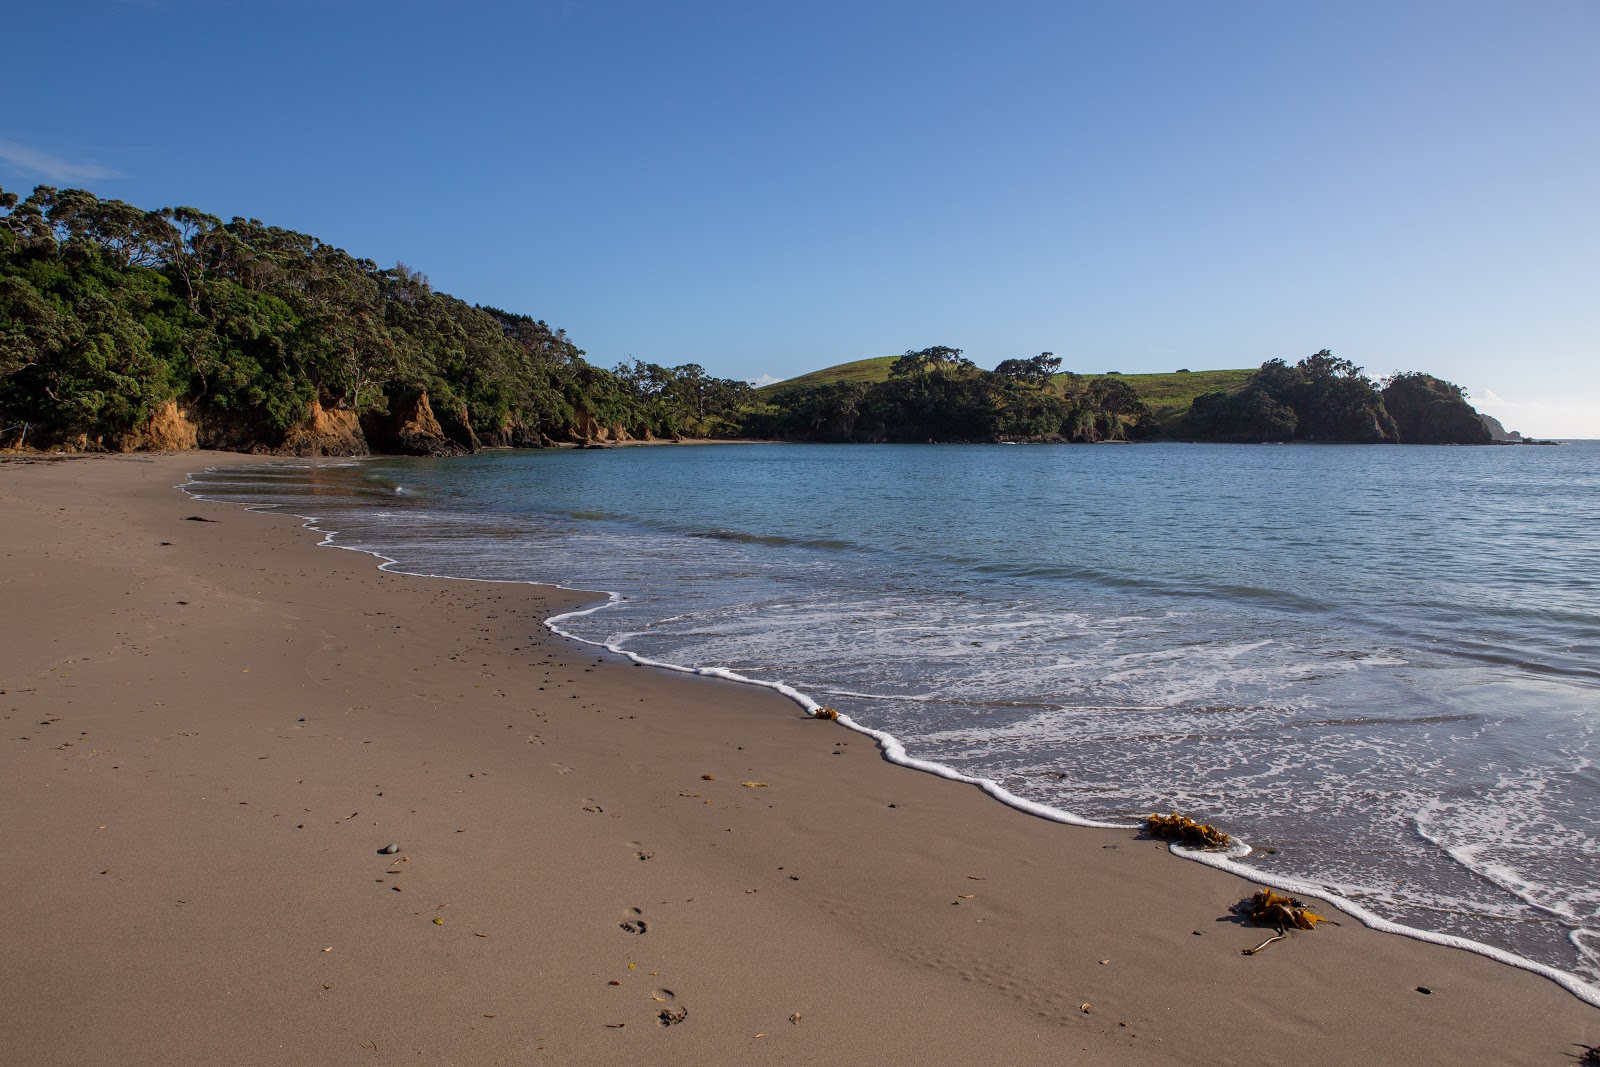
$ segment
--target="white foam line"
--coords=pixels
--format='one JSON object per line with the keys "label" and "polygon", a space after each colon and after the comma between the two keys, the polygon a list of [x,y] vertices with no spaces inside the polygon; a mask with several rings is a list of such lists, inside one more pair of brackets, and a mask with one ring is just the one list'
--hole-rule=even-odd
{"label": "white foam line", "polygon": [[1170,850],[1174,853],[1292,894],[1311,896],[1327,901],[1372,929],[1395,934],[1438,945],[1465,950],[1550,979],[1589,1005],[1600,1008],[1600,987],[1560,969],[1531,960],[1512,952],[1465,938],[1421,929],[1383,918],[1363,906],[1320,885],[1275,874],[1270,875],[1223,855],[1184,849],[1174,843]]}
{"label": "white foam line", "polygon": [[923,703],[939,703],[1045,709],[1059,711],[1169,711],[1167,706],[1123,705],[1068,705],[1026,700],[1006,701],[981,701],[957,700],[937,695],[885,694],[874,694],[834,688],[821,690],[829,695],[867,699]]}
{"label": "white foam line", "polygon": [[[1420,929],[1384,918],[1341,895],[1315,883],[1260,870],[1238,861],[1253,850],[1238,838],[1226,853],[1187,849],[1173,842],[1168,852],[1284,892],[1325,900],[1370,928],[1437,945],[1465,950],[1549,979],[1589,1005],[1600,1009],[1600,987],[1568,972],[1471,939]],[[823,707],[804,693],[784,683],[754,679],[720,667],[693,667],[651,659],[614,644],[585,638],[559,627],[561,621],[587,616],[627,600],[616,592],[583,589],[553,582],[471,578],[398,569],[398,561],[375,550],[339,545],[333,540],[337,532],[317,527],[317,517],[294,515],[304,520],[302,527],[324,535],[318,545],[366,554],[383,561],[378,570],[396,574],[490,584],[540,585],[575,592],[603,593],[607,600],[594,606],[561,613],[544,620],[543,625],[554,633],[577,642],[607,649],[640,665],[752,685],[777,691],[812,714]],[[874,739],[888,762],[975,787],[1007,806],[1052,822],[1094,828],[1137,830],[1137,824],[1117,823],[1091,819],[1017,796],[994,780],[966,774],[945,765],[911,756],[897,737],[839,714],[836,721],[842,726]],[[195,483],[191,474],[187,483],[174,487],[197,499],[218,503],[242,504],[247,511],[266,511],[282,505],[251,505],[233,501],[215,501],[189,489]]]}

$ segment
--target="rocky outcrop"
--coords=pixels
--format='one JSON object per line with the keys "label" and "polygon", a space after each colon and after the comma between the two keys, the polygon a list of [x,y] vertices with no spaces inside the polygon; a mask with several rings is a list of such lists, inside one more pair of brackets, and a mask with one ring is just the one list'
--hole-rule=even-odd
{"label": "rocky outcrop", "polygon": [[485,431],[478,436],[481,447],[500,448],[544,448],[550,443],[540,431],[529,426],[517,419],[511,418],[497,428]]}
{"label": "rocky outcrop", "polygon": [[1466,400],[1464,391],[1458,386],[1423,373],[1394,375],[1382,391],[1383,404],[1395,422],[1400,442],[1410,444],[1489,444],[1493,438],[1478,414]]}
{"label": "rocky outcrop", "polygon": [[1495,417],[1479,412],[1478,417],[1484,427],[1489,433],[1492,440],[1498,443],[1520,443],[1524,441],[1524,437],[1517,431],[1507,431],[1501,423]]}
{"label": "rocky outcrop", "polygon": [[388,394],[388,413],[368,412],[361,417],[361,427],[370,446],[378,451],[399,455],[449,456],[465,454],[473,449],[448,436],[434,412],[427,393],[421,390],[407,390]]}
{"label": "rocky outcrop", "polygon": [[483,446],[471,424],[470,417],[464,406],[459,408],[440,406],[435,409],[435,415],[444,437],[468,454],[480,450]]}
{"label": "rocky outcrop", "polygon": [[[168,400],[159,405],[143,424],[116,441],[116,451],[180,451],[198,448],[198,427],[188,407],[174,400]],[[82,441],[83,448],[89,447],[86,436]]]}
{"label": "rocky outcrop", "polygon": [[568,432],[570,440],[580,444],[627,442],[634,440],[622,423],[607,425],[600,423],[591,412],[581,407],[576,409],[574,423]]}
{"label": "rocky outcrop", "polygon": [[369,448],[358,417],[354,411],[336,409],[332,410],[324,409],[318,400],[313,399],[307,419],[304,423],[289,430],[279,451],[294,456],[363,456],[369,454]]}

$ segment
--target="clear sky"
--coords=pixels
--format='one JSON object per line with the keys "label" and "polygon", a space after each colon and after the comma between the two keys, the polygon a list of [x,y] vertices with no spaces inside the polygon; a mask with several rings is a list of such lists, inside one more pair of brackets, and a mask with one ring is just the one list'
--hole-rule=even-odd
{"label": "clear sky", "polygon": [[1051,349],[1077,371],[1239,367],[1327,348],[1376,374],[1422,369],[1465,385],[1481,408],[1532,435],[1600,437],[1600,7],[1594,0],[1305,4],[1146,0],[1096,3],[430,2],[414,0],[59,0],[8,6],[0,78],[0,186],[22,192],[43,181],[151,207],[182,204],[299,229],[386,264],[402,260],[460,298],[532,314],[567,329],[594,361],[698,362],[720,377],[786,377],[833,363],[946,343],[983,364]]}

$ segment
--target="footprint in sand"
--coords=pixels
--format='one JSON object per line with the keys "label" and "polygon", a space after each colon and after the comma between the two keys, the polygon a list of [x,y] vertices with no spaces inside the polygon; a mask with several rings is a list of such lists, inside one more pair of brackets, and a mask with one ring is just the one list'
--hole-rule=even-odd
{"label": "footprint in sand", "polygon": [[556,769],[557,773],[563,775],[571,773],[573,769],[571,767],[558,763],[551,763],[551,766]]}
{"label": "footprint in sand", "polygon": [[625,931],[637,935],[644,935],[648,929],[648,925],[642,917],[642,910],[636,907],[627,909],[624,913],[624,921],[619,923],[619,927]]}
{"label": "footprint in sand", "polygon": [[648,850],[643,847],[643,843],[638,841],[630,841],[626,843],[628,848],[635,850],[635,854],[640,861],[652,859],[654,855],[653,851]]}
{"label": "footprint in sand", "polygon": [[652,995],[652,1000],[662,1004],[657,1013],[658,1024],[663,1027],[668,1027],[685,1021],[687,1014],[687,1010],[676,1003],[676,997],[672,990],[662,988],[655,990]]}
{"label": "footprint in sand", "polygon": [[583,810],[594,813],[603,813],[605,809],[591,798],[584,798],[583,805]]}

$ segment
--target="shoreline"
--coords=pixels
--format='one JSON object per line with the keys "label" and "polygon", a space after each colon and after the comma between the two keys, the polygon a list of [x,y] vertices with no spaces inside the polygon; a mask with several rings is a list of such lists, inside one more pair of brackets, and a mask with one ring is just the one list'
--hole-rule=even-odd
{"label": "shoreline", "polygon": [[[418,1048],[422,1062],[611,1062],[635,1054],[666,1062],[925,1062],[930,1039],[953,1061],[1143,1063],[1544,1062],[1600,1037],[1600,1015],[1552,983],[1480,957],[1374,932],[1353,923],[1295,935],[1256,958],[1237,954],[1257,931],[1236,929],[1226,912],[1253,884],[1173,856],[1127,831],[1062,829],[928,774],[909,774],[787,702],[742,685],[644,670],[543,633],[542,623],[586,599],[548,587],[400,576],[314,546],[296,524],[172,492],[186,469],[261,457],[184,455],[0,465],[0,498],[11,533],[0,581],[33,610],[0,630],[0,713],[32,727],[4,744],[4,799],[18,820],[16,860],[3,883],[19,915],[0,974],[0,1043],[39,1063],[132,1062],[342,1062]],[[402,845],[398,877],[373,853],[392,837]],[[663,1028],[655,1013],[684,1008],[686,1020]]]}
{"label": "shoreline", "polygon": [[[1476,954],[1495,962],[1545,978],[1591,1007],[1600,1008],[1600,987],[1574,973],[1487,942],[1415,926],[1385,916],[1305,876],[1263,871],[1243,861],[1255,851],[1247,842],[1235,836],[1232,847],[1217,851],[1188,849],[1176,843],[1161,843],[1174,857],[1199,863],[1273,890],[1319,901],[1375,931]],[[718,679],[779,693],[809,714],[824,706],[808,694],[785,683],[752,678],[722,667],[700,667],[650,658],[621,646],[585,637],[559,626],[564,620],[599,613],[616,604],[621,594],[612,591],[530,581],[475,578],[429,571],[404,570],[400,561],[376,549],[351,547],[337,542],[341,531],[322,525],[326,519],[290,511],[286,505],[256,505],[218,499],[212,501],[299,519],[304,529],[320,535],[319,545],[360,553],[380,560],[380,571],[419,578],[554,588],[588,598],[583,605],[542,620],[542,625],[561,639],[604,650],[643,666],[695,677]],[[1022,797],[990,778],[967,774],[945,764],[912,756],[899,736],[858,722],[847,714],[836,714],[837,724],[872,740],[885,762],[975,788],[1003,806],[1029,816],[1068,826],[1139,833],[1143,822],[1109,822]],[[191,480],[179,488],[199,501],[209,499],[189,491],[191,485],[205,486]],[[684,443],[748,443],[752,442],[697,440]],[[625,442],[625,444],[668,444],[672,441]]]}

